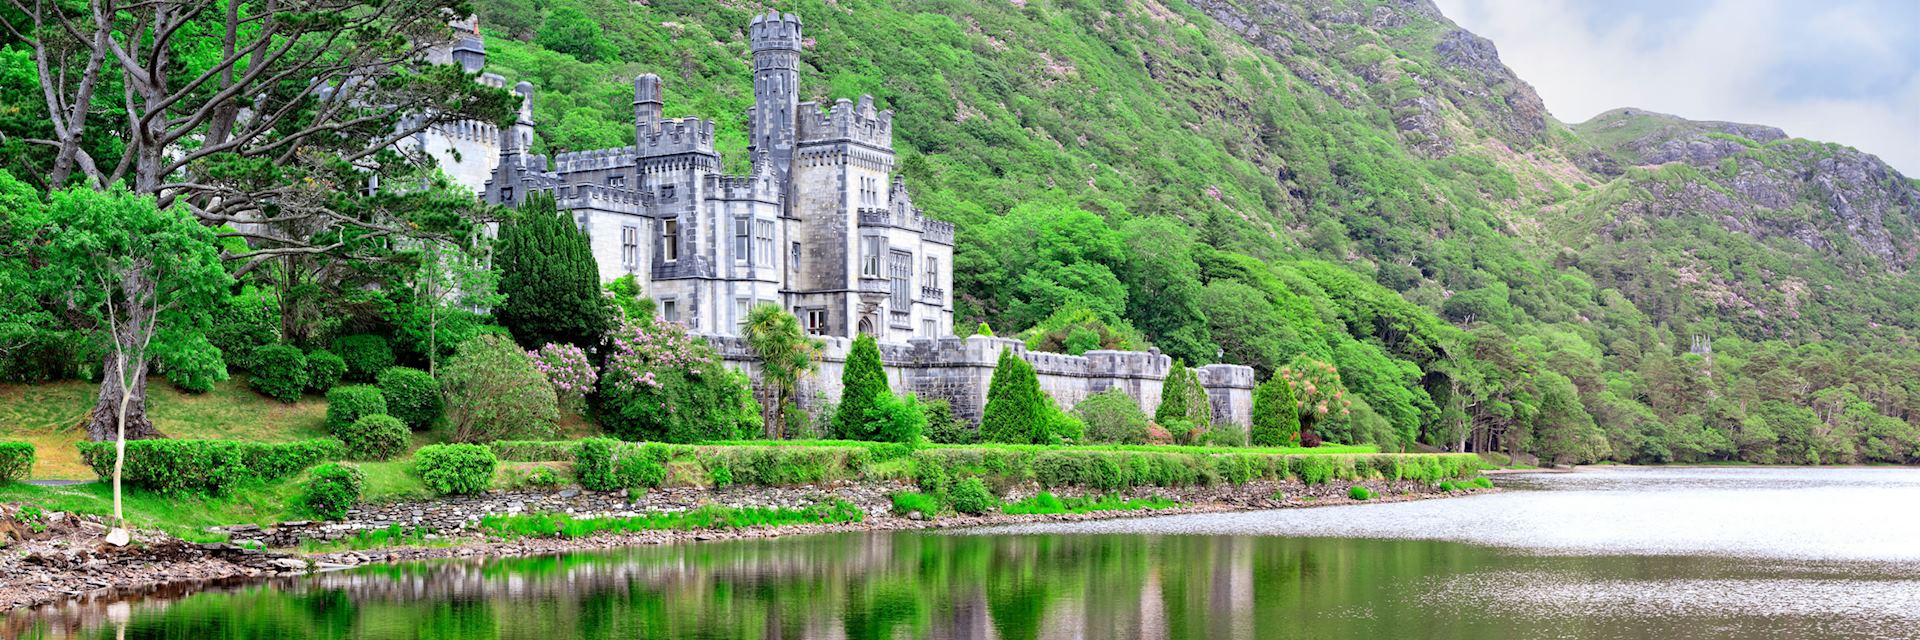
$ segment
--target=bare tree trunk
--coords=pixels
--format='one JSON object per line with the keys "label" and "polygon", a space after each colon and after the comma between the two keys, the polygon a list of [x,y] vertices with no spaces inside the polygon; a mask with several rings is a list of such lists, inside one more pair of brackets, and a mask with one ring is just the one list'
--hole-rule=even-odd
{"label": "bare tree trunk", "polygon": [[[123,379],[119,355],[111,353],[104,357],[104,368],[100,392],[87,426],[88,438],[96,443],[115,440],[124,423],[125,438],[134,440],[166,437],[155,428],[145,413],[147,376],[144,364],[135,364]],[[124,379],[132,383],[123,388],[119,382]]]}

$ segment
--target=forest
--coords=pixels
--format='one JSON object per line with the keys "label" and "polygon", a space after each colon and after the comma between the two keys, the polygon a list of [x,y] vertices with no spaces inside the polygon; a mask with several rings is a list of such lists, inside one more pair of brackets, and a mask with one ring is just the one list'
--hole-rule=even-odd
{"label": "forest", "polygon": [[[1352,406],[1316,425],[1325,439],[1395,450],[1475,451],[1547,462],[1913,463],[1920,459],[1920,358],[1913,354],[1920,280],[1857,243],[1812,188],[1795,192],[1787,207],[1763,208],[1729,188],[1746,171],[1796,172],[1807,163],[1878,160],[1832,144],[1739,138],[1711,167],[1641,162],[1613,130],[1571,126],[1525,109],[1531,90],[1500,66],[1457,54],[1458,29],[1431,8],[1363,0],[1299,0],[1277,15],[1230,2],[801,0],[770,5],[805,20],[804,96],[820,100],[869,94],[894,113],[900,172],[930,215],[957,224],[955,327],[984,326],[1046,349],[1157,348],[1193,366],[1217,361],[1252,365],[1263,381],[1310,361],[1332,364]],[[136,136],[115,125],[69,127],[77,112],[126,121],[123,95],[166,113],[171,95],[235,107],[206,88],[108,77],[98,92],[71,95],[52,118],[31,48],[0,44],[0,331],[0,376],[10,383],[110,377],[112,346],[66,315],[56,290],[9,285],[42,265],[22,247],[49,241],[18,212],[60,207],[65,188],[120,180],[188,208],[209,232],[181,232],[175,241],[217,246],[222,274],[197,276],[195,329],[156,342],[157,372],[188,391],[259,363],[251,346],[283,342],[309,351],[361,333],[388,336],[402,361],[430,369],[494,322],[451,293],[469,290],[473,229],[504,214],[475,206],[446,184],[373,156],[342,162],[279,154],[288,145],[341,152],[412,125],[389,113],[358,114],[342,132],[301,129],[315,105],[296,81],[254,86],[291,115],[228,142],[200,136],[221,113],[181,113]],[[728,167],[745,170],[745,112],[753,100],[743,24],[768,4],[659,0],[484,0],[439,3],[478,14],[492,72],[533,83],[541,153],[631,144],[631,78],[650,71],[667,79],[666,115],[716,118]],[[507,98],[443,70],[419,69],[367,90],[366,103],[432,105],[450,118],[507,120]],[[1863,187],[1888,201],[1882,226],[1911,242],[1920,186],[1892,171]],[[382,23],[390,17],[301,29],[360,29],[366,65],[407,58],[407,48],[363,29],[380,24],[403,36],[437,25]],[[1803,224],[1829,240],[1822,247],[1726,228],[1713,213]],[[178,40],[181,82],[217,64],[222,52]],[[429,188],[362,194],[350,185],[367,170]],[[1673,195],[1703,190],[1735,193],[1736,211],[1713,212]],[[1291,44],[1246,37],[1244,25],[1304,15],[1298,23],[1274,22]],[[263,211],[279,229],[269,236],[226,221]],[[169,157],[167,140],[194,151]],[[1671,124],[1669,135],[1706,135]]]}

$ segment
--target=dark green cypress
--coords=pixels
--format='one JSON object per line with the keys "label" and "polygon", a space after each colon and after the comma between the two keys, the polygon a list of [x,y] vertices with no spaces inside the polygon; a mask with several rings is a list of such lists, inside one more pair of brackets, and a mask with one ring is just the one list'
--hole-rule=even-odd
{"label": "dark green cypress", "polygon": [[1285,446],[1292,443],[1300,428],[1298,410],[1287,382],[1275,377],[1256,387],[1253,394],[1252,419],[1250,434],[1251,443],[1256,446]]}
{"label": "dark green cypress", "polygon": [[980,429],[982,439],[989,442],[1012,443],[1038,443],[1049,438],[1050,400],[1040,388],[1035,371],[1030,364],[1009,349],[1003,349],[995,368],[989,389]]}
{"label": "dark green cypress", "polygon": [[1182,420],[1187,418],[1188,409],[1187,404],[1188,393],[1185,388],[1186,379],[1184,361],[1176,358],[1163,384],[1160,402],[1154,414],[1154,421],[1165,424],[1173,420]]}
{"label": "dark green cypress", "polygon": [[881,394],[891,394],[875,338],[862,333],[855,340],[849,352],[842,374],[842,393],[838,409],[833,418],[835,436],[842,439],[869,440],[873,438],[866,416],[867,409],[874,406]]}
{"label": "dark green cypress", "polygon": [[551,193],[531,193],[512,217],[502,224],[494,263],[500,274],[499,291],[507,297],[495,311],[496,319],[509,328],[519,345],[533,349],[550,342],[565,343],[593,349],[611,327],[613,314],[609,304],[601,294],[597,266],[587,237],[568,215],[558,212]]}

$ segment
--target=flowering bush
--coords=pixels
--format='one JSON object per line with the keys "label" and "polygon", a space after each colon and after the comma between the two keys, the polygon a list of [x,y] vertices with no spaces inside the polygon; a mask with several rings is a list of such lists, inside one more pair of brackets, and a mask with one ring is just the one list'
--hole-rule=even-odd
{"label": "flowering bush", "polygon": [[1300,356],[1276,372],[1275,377],[1284,381],[1288,386],[1299,414],[1301,445],[1317,446],[1319,438],[1313,427],[1321,420],[1329,417],[1344,418],[1350,415],[1352,403],[1347,396],[1336,366],[1328,363]]}
{"label": "flowering bush", "polygon": [[726,369],[705,342],[687,334],[678,324],[656,320],[624,324],[609,335],[610,354],[598,382],[602,425],[611,433],[625,440],[688,442],[735,439],[759,433],[762,426],[760,412],[744,376]]}
{"label": "flowering bush", "polygon": [[575,345],[564,343],[548,343],[537,350],[529,352],[533,364],[546,378],[555,391],[561,402],[576,410],[583,408],[585,396],[593,389],[599,378],[599,373],[588,359],[585,351]]}

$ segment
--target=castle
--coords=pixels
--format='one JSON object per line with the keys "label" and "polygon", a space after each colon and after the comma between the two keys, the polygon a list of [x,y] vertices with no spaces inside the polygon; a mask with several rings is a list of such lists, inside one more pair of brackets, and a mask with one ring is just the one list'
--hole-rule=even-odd
{"label": "castle", "polygon": [[[488,203],[513,205],[535,192],[550,192],[588,235],[604,281],[634,274],[663,317],[708,335],[738,335],[750,307],[773,303],[793,312],[810,334],[848,337],[863,333],[887,342],[952,334],[952,224],[928,218],[912,201],[903,181],[893,174],[892,112],[875,109],[871,95],[827,106],[799,101],[802,24],[796,16],[771,13],[754,18],[748,28],[754,68],[754,105],[748,114],[752,168],[746,175],[725,175],[715,145],[715,121],[699,118],[663,119],[664,87],[658,75],[644,74],[634,80],[634,146],[546,155],[531,153],[535,124],[529,82],[515,86],[522,102],[516,122],[500,133],[496,160],[479,192]],[[466,65],[480,47],[463,36],[452,48],[452,61]],[[448,173],[457,180],[471,180],[467,151],[461,149]],[[459,149],[457,137],[443,146]]]}
{"label": "castle", "polygon": [[[865,333],[877,337],[893,388],[929,399],[947,399],[959,418],[978,421],[998,353],[1009,349],[1034,364],[1044,390],[1064,409],[1108,388],[1123,388],[1149,413],[1157,406],[1172,359],[1159,353],[1093,351],[1080,356],[1031,352],[1018,340],[985,336],[953,337],[952,270],[954,227],[917,209],[894,167],[891,111],[875,109],[871,95],[823,106],[798,100],[802,23],[794,15],[770,13],[753,18],[748,28],[754,73],[754,105],[747,114],[751,168],[747,175],[725,176],[715,145],[715,121],[698,118],[664,119],[664,83],[653,73],[634,79],[634,146],[542,156],[534,154],[533,86],[523,81],[512,89],[522,98],[516,121],[505,130],[483,123],[444,124],[405,143],[416,152],[432,154],[450,178],[473,189],[488,203],[515,205],[534,192],[551,193],[587,234],[604,281],[632,274],[656,302],[659,315],[706,337],[729,366],[753,374],[757,360],[738,335],[750,307],[771,302],[793,312],[807,332],[825,338],[819,373],[802,380],[802,406],[838,397],[840,374],[852,337]],[[1250,421],[1253,370],[1245,366],[1218,364],[1198,369],[1217,422],[1245,427]],[[454,23],[459,36],[432,59],[479,74],[485,67],[485,49],[474,23]],[[478,81],[501,88],[505,78],[485,72]]]}

